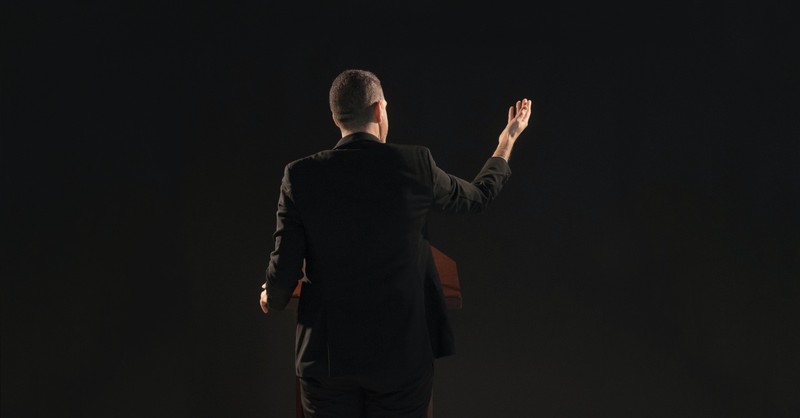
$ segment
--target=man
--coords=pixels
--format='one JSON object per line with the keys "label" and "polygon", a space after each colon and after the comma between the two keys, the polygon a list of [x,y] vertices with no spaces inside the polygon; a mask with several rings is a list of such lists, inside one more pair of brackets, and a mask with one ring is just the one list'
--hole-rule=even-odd
{"label": "man", "polygon": [[389,126],[386,101],[380,81],[371,71],[352,69],[341,72],[333,82],[328,96],[333,119],[342,136],[335,147],[289,163],[285,168],[278,201],[274,251],[270,257],[260,302],[263,311],[284,309],[300,279],[303,287],[298,304],[295,369],[301,380],[303,410],[308,417],[425,417],[431,395],[434,359],[452,352],[446,336],[436,335],[450,330],[443,318],[444,302],[424,231],[426,215],[431,209],[455,213],[480,212],[496,197],[511,174],[508,161],[516,140],[528,124],[532,103],[525,98],[509,108],[507,126],[501,131],[497,148],[471,183],[438,169],[427,147],[386,143]]}

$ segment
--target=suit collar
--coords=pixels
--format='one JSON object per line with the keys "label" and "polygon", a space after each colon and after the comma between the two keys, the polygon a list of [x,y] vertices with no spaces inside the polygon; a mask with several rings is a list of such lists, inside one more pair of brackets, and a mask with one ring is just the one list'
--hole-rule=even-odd
{"label": "suit collar", "polygon": [[337,143],[333,149],[346,148],[353,144],[367,141],[370,142],[381,143],[379,139],[375,136],[371,134],[364,132],[357,132],[342,138]]}

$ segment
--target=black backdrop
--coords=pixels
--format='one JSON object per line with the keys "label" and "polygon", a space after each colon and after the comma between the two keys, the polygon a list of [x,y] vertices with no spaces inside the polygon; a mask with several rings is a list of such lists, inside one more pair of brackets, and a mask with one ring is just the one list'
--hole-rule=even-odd
{"label": "black backdrop", "polygon": [[469,179],[492,152],[508,106],[524,96],[534,100],[534,117],[511,157],[512,178],[497,201],[481,216],[431,217],[432,243],[458,262],[464,295],[464,309],[452,312],[459,353],[438,362],[434,401],[436,417],[796,417],[800,414],[799,193],[796,47],[789,42],[794,10],[779,5],[669,6],[522,4],[463,5],[271,4],[267,2],[185,3],[101,2],[90,4],[7,6],[3,14],[2,133],[4,229],[2,319],[2,417],[290,417],[293,413],[293,312],[260,313],[257,301],[272,240],[278,186],[284,163],[335,144],[339,136],[327,110],[327,88],[337,72],[350,67],[370,68],[381,77],[390,106],[390,142],[426,144],[444,169]]}

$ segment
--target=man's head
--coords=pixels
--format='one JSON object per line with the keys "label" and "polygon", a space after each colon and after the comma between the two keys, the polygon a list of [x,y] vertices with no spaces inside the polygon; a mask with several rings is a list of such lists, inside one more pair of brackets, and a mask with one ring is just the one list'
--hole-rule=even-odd
{"label": "man's head", "polygon": [[369,132],[377,131],[377,136],[384,142],[388,128],[388,121],[385,110],[386,106],[380,81],[376,75],[370,71],[357,69],[349,69],[342,72],[334,79],[329,92],[329,103],[334,121],[343,133],[364,131]]}

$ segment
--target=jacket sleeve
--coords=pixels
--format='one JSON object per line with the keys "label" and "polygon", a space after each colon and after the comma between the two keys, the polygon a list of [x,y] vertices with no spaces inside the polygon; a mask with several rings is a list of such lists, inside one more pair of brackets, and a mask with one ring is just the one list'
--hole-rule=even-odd
{"label": "jacket sleeve", "polygon": [[286,307],[298,282],[303,276],[303,265],[306,247],[304,227],[299,213],[293,201],[289,165],[285,169],[281,185],[276,214],[276,229],[274,233],[275,247],[271,253],[266,275],[267,305],[269,309],[282,310]]}
{"label": "jacket sleeve", "polygon": [[433,179],[434,208],[443,212],[460,213],[477,213],[483,211],[496,198],[511,174],[510,166],[506,160],[500,157],[490,157],[479,172],[471,182],[447,173],[438,167],[429,151],[427,152]]}

